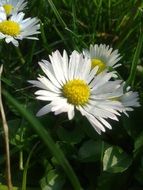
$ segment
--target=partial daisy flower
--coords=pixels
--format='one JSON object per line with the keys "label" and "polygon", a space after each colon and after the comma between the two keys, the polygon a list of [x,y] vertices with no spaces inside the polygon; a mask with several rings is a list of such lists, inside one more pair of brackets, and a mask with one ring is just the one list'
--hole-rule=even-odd
{"label": "partial daisy flower", "polygon": [[50,112],[54,112],[56,115],[61,113],[66,112],[69,120],[73,119],[75,115],[75,108],[84,116],[85,116],[94,128],[100,135],[101,131],[105,132],[105,127],[112,129],[111,125],[108,123],[107,119],[118,120],[117,117],[124,108],[120,101],[113,101],[114,97],[116,99],[123,95],[123,89],[119,87],[122,80],[110,81],[113,75],[113,72],[103,72],[97,75],[94,74],[98,71],[98,66],[91,69],[91,61],[86,56],[85,59],[81,53],[80,55],[77,51],[73,51],[69,59],[65,50],[63,53],[63,57],[58,51],[54,51],[50,57],[50,61],[42,60],[39,64],[46,76],[39,75],[38,80],[30,80],[29,83],[33,84],[34,87],[38,87],[40,89],[35,92],[37,99],[47,102],[45,106],[38,111],[37,116],[41,116]]}
{"label": "partial daisy flower", "polygon": [[13,45],[17,46],[19,45],[18,40],[22,40],[25,38],[29,39],[38,40],[38,38],[36,37],[34,37],[32,36],[41,32],[38,31],[40,27],[39,20],[36,18],[30,18],[24,19],[24,15],[26,15],[22,12],[12,15],[7,21],[7,17],[3,8],[1,6],[0,9],[0,39],[5,39],[6,43],[8,43],[12,42],[13,44]]}
{"label": "partial daisy flower", "polygon": [[[138,92],[134,92],[130,89],[132,88],[128,86],[126,89],[126,91],[119,99],[123,105],[125,109],[123,110],[123,114],[124,112],[128,117],[128,115],[127,111],[131,111],[135,110],[132,108],[137,107],[141,106],[140,105],[139,100],[139,96]],[[124,87],[124,84],[123,85]]]}
{"label": "partial daisy flower", "polygon": [[115,68],[121,65],[122,64],[117,64],[117,63],[121,58],[120,53],[119,55],[118,50],[113,50],[113,48],[110,48],[109,45],[102,44],[98,45],[96,44],[94,45],[90,45],[90,46],[89,50],[83,50],[83,52],[84,56],[85,56],[91,59],[92,67],[99,66],[99,70],[98,70],[97,74],[105,70],[105,69],[114,68]]}
{"label": "partial daisy flower", "polygon": [[7,16],[17,13],[21,11],[23,11],[27,4],[28,3],[24,0],[1,0],[0,3],[0,7],[1,5],[4,9]]}
{"label": "partial daisy flower", "polygon": [[140,105],[139,100],[139,96],[138,92],[134,92],[132,91],[130,86],[126,87],[126,90],[125,87],[125,83],[124,81],[121,85],[120,84],[116,90],[118,91],[118,89],[120,93],[121,89],[124,89],[124,92],[120,97],[114,98],[113,99],[111,98],[113,101],[120,101],[122,104],[124,108],[124,109],[120,111],[123,112],[127,117],[128,115],[128,113],[126,112],[135,110],[132,108],[136,107],[139,107]]}

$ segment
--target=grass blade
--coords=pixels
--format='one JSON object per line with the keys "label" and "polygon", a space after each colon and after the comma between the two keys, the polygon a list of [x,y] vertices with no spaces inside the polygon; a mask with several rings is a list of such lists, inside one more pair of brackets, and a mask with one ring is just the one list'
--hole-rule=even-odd
{"label": "grass blade", "polygon": [[34,153],[34,151],[39,143],[40,142],[36,143],[30,152],[29,156],[28,157],[24,168],[23,177],[22,186],[21,190],[26,190],[27,189],[26,185],[27,181],[27,172],[29,167],[29,163],[33,153]]}
{"label": "grass blade", "polygon": [[7,180],[8,190],[12,190],[12,186],[11,171],[10,155],[9,139],[9,130],[5,114],[5,112],[2,99],[1,88],[1,77],[3,69],[3,65],[1,65],[0,70],[0,112],[2,120],[2,124],[4,133],[5,149],[6,155],[6,171],[7,177],[6,175]]}
{"label": "grass blade", "polygon": [[49,3],[53,11],[59,22],[63,28],[67,28],[67,26],[62,18],[59,13],[52,0],[48,0]]}
{"label": "grass blade", "polygon": [[69,163],[65,157],[62,151],[57,147],[47,130],[45,129],[44,128],[37,118],[28,110],[24,108],[24,106],[20,104],[17,100],[10,95],[7,91],[3,90],[2,92],[5,97],[19,112],[31,125],[30,125],[36,132],[41,138],[45,144],[50,150],[53,155],[54,155],[56,159],[63,168],[68,177],[71,182],[72,185],[75,190],[82,190],[78,179]]}
{"label": "grass blade", "polygon": [[131,69],[130,74],[127,81],[127,85],[129,85],[133,86],[134,84],[136,72],[138,62],[140,54],[142,48],[143,40],[143,31],[141,31],[140,34],[137,46],[133,59]]}

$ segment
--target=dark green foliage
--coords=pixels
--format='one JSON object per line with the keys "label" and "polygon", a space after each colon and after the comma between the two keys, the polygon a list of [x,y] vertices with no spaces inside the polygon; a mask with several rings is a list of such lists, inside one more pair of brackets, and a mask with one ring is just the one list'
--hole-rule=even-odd
{"label": "dark green foliage", "polygon": [[[27,190],[72,190],[78,186],[78,181],[73,177],[76,175],[81,185],[84,190],[143,190],[143,109],[142,105],[143,101],[143,53],[142,42],[137,41],[143,39],[141,35],[143,32],[143,2],[140,0],[131,0],[127,1],[123,0],[79,0],[28,0],[28,7],[25,11],[27,16],[39,18],[41,23],[41,34],[38,36],[40,41],[25,40],[21,40],[19,48],[15,48],[12,44],[7,44],[2,41],[0,43],[0,60],[4,67],[2,78],[2,88],[8,91],[16,101],[21,102],[25,111],[34,113],[28,117],[14,105],[6,95],[3,96],[3,101],[10,134],[10,149],[12,169],[12,180],[16,190],[21,189],[22,185],[24,170],[27,167],[26,181],[27,185]],[[107,130],[106,133],[99,136],[86,120],[77,115],[75,119],[71,121],[67,121],[67,116],[63,114],[56,116],[51,113],[35,120],[33,115],[42,107],[43,103],[36,100],[33,94],[34,90],[30,86],[27,81],[31,79],[35,80],[39,73],[42,73],[37,63],[42,59],[48,59],[48,55],[53,51],[57,49],[61,52],[65,49],[70,53],[75,49],[81,51],[86,48],[95,43],[103,43],[108,44],[114,48],[118,48],[122,56],[121,61],[122,65],[118,70],[121,77],[132,85],[133,89],[139,92],[141,107],[137,108],[133,112],[129,114],[129,118],[125,116],[121,117],[119,122],[115,122],[111,123],[113,130]],[[0,120],[0,190],[6,190],[5,159],[5,154],[2,124]],[[45,138],[47,133],[52,137],[54,144],[53,150],[48,144],[48,139]],[[34,128],[32,123],[30,123],[30,117],[37,123],[36,127],[40,123],[39,128]],[[74,188],[69,179],[70,177],[77,182]],[[66,157],[75,174],[69,169],[65,158]],[[56,155],[54,146],[60,151]],[[62,158],[60,150],[65,154]],[[67,164],[65,170],[63,166],[65,162]],[[132,66],[138,64],[137,68]],[[35,147],[34,151],[32,152],[33,147]],[[131,67],[133,71],[131,75]]]}

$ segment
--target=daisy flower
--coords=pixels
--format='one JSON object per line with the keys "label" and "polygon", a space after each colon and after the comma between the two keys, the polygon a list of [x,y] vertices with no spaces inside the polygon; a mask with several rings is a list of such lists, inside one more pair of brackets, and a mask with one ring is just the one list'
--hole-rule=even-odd
{"label": "daisy flower", "polygon": [[124,108],[120,111],[123,112],[127,117],[128,115],[127,111],[132,111],[134,110],[133,107],[138,107],[140,106],[139,101],[139,97],[138,92],[132,92],[134,91],[130,90],[131,88],[130,86],[126,87],[126,90],[125,87],[125,82],[124,82],[120,84],[116,90],[117,92],[118,90],[120,94],[121,89],[125,89],[122,95],[116,98],[111,98],[111,100],[116,101],[120,101],[122,104]]}
{"label": "daisy flower", "polygon": [[39,22],[40,21],[36,18],[30,18],[24,19],[24,15],[26,15],[22,12],[15,14],[13,14],[7,21],[7,17],[5,12],[3,8],[1,6],[0,9],[0,39],[5,39],[6,43],[8,43],[12,42],[14,44],[12,45],[18,46],[18,40],[21,40],[25,38],[30,39],[37,40],[38,38],[32,36],[35,34],[41,33],[38,31],[40,27]]}
{"label": "daisy flower", "polygon": [[8,16],[14,13],[17,13],[21,11],[26,7],[27,3],[25,0],[1,0],[0,3],[0,7],[1,5],[4,9],[7,16]]}
{"label": "daisy flower", "polygon": [[92,67],[94,67],[98,65],[99,67],[98,73],[97,74],[105,70],[105,69],[109,69],[110,67],[115,68],[121,65],[116,63],[121,59],[120,53],[119,55],[118,50],[114,50],[113,52],[113,48],[110,48],[109,45],[102,44],[98,45],[96,44],[94,45],[90,45],[90,46],[89,50],[83,50],[84,57],[85,56],[90,58],[92,63]]}
{"label": "daisy flower", "polygon": [[31,80],[28,82],[34,85],[32,86],[40,88],[35,93],[37,99],[44,101],[46,101],[46,105],[38,111],[37,116],[41,116],[50,112],[54,112],[55,115],[66,112],[69,120],[73,119],[75,115],[75,110],[78,110],[82,115],[86,117],[91,124],[98,133],[105,132],[105,127],[111,129],[111,125],[107,121],[108,117],[113,120],[118,120],[117,117],[124,108],[120,101],[113,101],[113,98],[117,99],[119,97],[123,94],[123,89],[119,87],[121,82],[120,80],[112,81],[109,80],[112,78],[113,72],[103,72],[97,75],[94,74],[98,71],[98,66],[91,69],[91,61],[87,57],[83,57],[83,55],[78,53],[77,51],[73,51],[69,58],[65,50],[62,56],[59,51],[55,51],[49,56],[50,62],[46,60],[42,60],[39,64],[46,76],[39,75],[38,80]]}
{"label": "daisy flower", "polygon": [[[123,105],[124,107],[123,113],[125,113],[128,117],[127,111],[133,111],[133,107],[138,107],[140,106],[139,101],[139,97],[138,92],[132,92],[134,91],[130,90],[131,88],[129,85],[126,89],[126,91],[119,99]],[[124,87],[124,84],[123,85]]]}

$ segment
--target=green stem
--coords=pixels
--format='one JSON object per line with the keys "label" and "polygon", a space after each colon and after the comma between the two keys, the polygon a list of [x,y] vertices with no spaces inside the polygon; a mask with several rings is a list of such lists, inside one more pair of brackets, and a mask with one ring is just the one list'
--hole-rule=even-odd
{"label": "green stem", "polygon": [[44,25],[40,20],[40,24],[41,36],[43,43],[44,47],[49,54],[50,50],[49,46],[47,42],[47,40],[44,29]]}
{"label": "green stem", "polygon": [[29,167],[29,163],[32,155],[35,149],[39,143],[40,142],[36,143],[30,152],[30,153],[27,159],[24,169],[23,176],[22,185],[22,189],[20,190],[26,190],[27,189],[26,185],[27,177],[27,172]]}
{"label": "green stem", "polygon": [[24,63],[25,65],[25,59],[24,59],[22,54],[19,48],[20,47],[15,47],[16,51],[17,54],[23,66]]}
{"label": "green stem", "polygon": [[62,18],[59,13],[52,0],[48,0],[49,4],[50,4],[51,8],[53,11],[59,22],[63,28],[67,28],[67,26]]}
{"label": "green stem", "polygon": [[23,167],[23,150],[20,150],[19,157],[19,169],[21,170],[25,169]]}
{"label": "green stem", "polygon": [[28,110],[15,99],[6,91],[4,89],[3,92],[2,92],[5,97],[19,112],[22,116],[23,117],[31,124],[30,126],[34,129],[41,138],[45,144],[49,149],[53,155],[54,155],[56,159],[63,168],[69,179],[72,185],[75,190],[82,190],[78,179],[69,163],[65,157],[63,153],[57,146],[54,142],[48,131],[47,131],[35,116]]}

